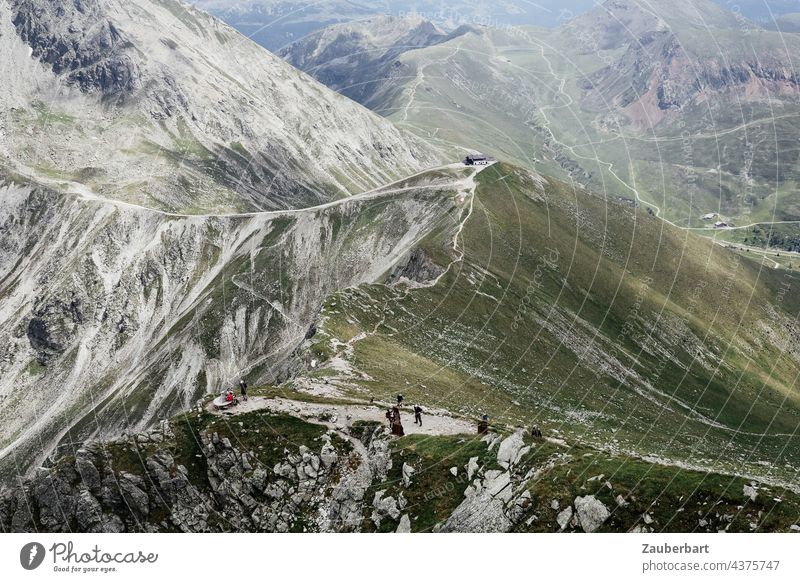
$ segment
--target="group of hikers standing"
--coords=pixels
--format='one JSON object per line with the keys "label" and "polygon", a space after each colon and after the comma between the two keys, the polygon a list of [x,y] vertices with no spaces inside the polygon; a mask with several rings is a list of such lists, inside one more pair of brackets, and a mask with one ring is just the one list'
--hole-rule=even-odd
{"label": "group of hikers standing", "polygon": [[[396,398],[398,403],[394,406],[388,409],[385,415],[389,424],[392,434],[398,436],[404,436],[404,430],[402,424],[400,413],[400,407],[404,398],[402,394],[398,394]],[[422,418],[423,410],[421,406],[416,403],[413,408],[415,425],[422,426]]]}
{"label": "group of hikers standing", "polygon": [[[396,396],[396,405],[388,409],[385,415],[387,419],[392,434],[396,436],[404,436],[405,433],[403,428],[400,411],[400,407],[404,399],[402,394]],[[477,430],[478,434],[486,434],[489,430],[489,415],[483,414],[477,426]],[[418,404],[413,405],[414,420],[414,424],[422,428],[422,420],[423,408]],[[247,401],[248,397],[247,393],[248,385],[244,379],[240,379],[239,384],[240,394],[242,401]],[[533,438],[543,439],[543,434],[538,425],[534,425],[531,429],[530,433]],[[224,395],[226,401],[231,402],[238,402],[233,393],[233,389],[227,389]],[[370,404],[374,403],[374,398],[370,398]]]}

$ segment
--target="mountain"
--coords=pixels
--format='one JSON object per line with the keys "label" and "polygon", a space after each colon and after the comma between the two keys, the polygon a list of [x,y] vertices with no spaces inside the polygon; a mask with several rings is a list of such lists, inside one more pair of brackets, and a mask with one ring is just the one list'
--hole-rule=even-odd
{"label": "mountain", "polygon": [[73,186],[98,196],[170,212],[194,214],[270,210],[309,206],[368,189],[436,164],[436,152],[349,101],[315,83],[219,21],[175,1],[122,3],[99,1],[42,3],[14,0],[1,8],[3,53],[15,56],[3,62],[5,135],[1,146],[10,171],[58,187]]}
{"label": "mountain", "polygon": [[381,103],[388,100],[381,91],[401,85],[406,72],[398,58],[403,53],[419,48],[429,47],[447,41],[451,36],[441,31],[433,24],[417,16],[400,17],[380,16],[356,22],[332,26],[312,34],[290,45],[277,54],[294,66],[305,71],[327,86],[368,107],[373,103]]}
{"label": "mountain", "polygon": [[[392,120],[445,147],[484,151],[496,157],[644,204],[676,225],[704,230],[702,216],[715,212],[733,224],[759,224],[766,229],[772,221],[798,221],[798,202],[792,186],[799,170],[793,153],[798,134],[796,97],[799,87],[793,64],[800,50],[798,37],[769,31],[707,0],[690,0],[658,5],[637,0],[611,0],[555,29],[474,27],[428,47],[410,49],[394,59],[395,76],[373,68],[372,95],[357,96],[362,102]],[[313,59],[296,62],[311,73],[327,71],[327,58],[322,52]]]}
{"label": "mountain", "polygon": [[399,192],[389,184],[439,163],[442,155],[364,108],[322,86],[206,14],[173,1],[65,0],[46,4],[16,0],[0,3],[2,133],[0,167],[0,386],[0,471],[4,479],[40,464],[61,439],[74,442],[149,426],[194,404],[198,398],[245,373],[255,381],[287,377],[291,352],[306,334],[324,297],[340,288],[375,280],[435,224],[450,215],[459,180],[421,175],[417,184]]}
{"label": "mountain", "polygon": [[290,44],[331,25],[349,23],[380,16],[421,17],[450,32],[462,26],[490,25],[507,27],[521,25],[555,26],[577,14],[590,9],[594,4],[593,0],[540,0],[534,3],[504,0],[489,4],[454,0],[322,0],[318,1],[300,0],[193,0],[194,4],[219,18],[271,51],[277,52]]}
{"label": "mountain", "polygon": [[302,38],[308,34],[336,23],[347,22],[375,15],[374,3],[348,0],[327,0],[320,2],[273,0],[194,0],[194,4],[234,27],[244,35],[271,51],[275,52],[290,43]]}
{"label": "mountain", "polygon": [[[149,431],[65,448],[65,454],[12,489],[0,490],[0,529],[7,531],[595,531],[789,531],[797,528],[798,505],[796,429],[800,404],[794,385],[800,366],[797,332],[793,323],[800,298],[780,290],[799,281],[796,276],[761,267],[735,252],[665,224],[643,209],[510,166],[496,164],[476,175],[467,173],[460,212],[434,226],[376,283],[350,287],[330,294],[295,354],[300,371],[281,386],[255,386],[248,401],[231,410],[215,411],[210,398]],[[399,392],[406,397],[400,412],[406,436],[390,437],[383,414]],[[486,435],[473,434],[481,414],[491,417]],[[412,424],[411,404],[423,406],[422,427]],[[529,434],[537,424],[543,436]]]}
{"label": "mountain", "polygon": [[800,32],[800,13],[792,12],[791,13],[783,14],[776,17],[770,22],[764,23],[764,27],[769,29],[778,31],[784,33],[795,33]]}
{"label": "mountain", "polygon": [[[794,321],[800,308],[793,257],[699,236],[684,224],[713,200],[732,213],[737,199],[713,198],[715,179],[731,187],[752,182],[752,197],[777,184],[783,215],[794,213],[791,168],[770,179],[768,129],[792,139],[792,80],[771,33],[729,16],[710,3],[681,1],[670,11],[616,0],[597,10],[618,15],[633,36],[621,43],[605,32],[618,20],[595,14],[596,31],[575,20],[556,29],[469,26],[447,33],[417,18],[379,18],[333,29],[286,50],[308,66],[336,72],[337,82],[374,81],[360,97],[387,120],[325,87],[206,14],[170,0],[57,0],[47,4],[10,0],[0,3],[2,150],[0,188],[0,483],[0,531],[786,531],[797,529],[800,338]],[[242,378],[250,384],[249,399],[233,405],[213,401]],[[453,160],[464,151],[484,150],[501,161],[473,167]],[[385,414],[395,402],[406,434],[390,436]],[[782,110],[786,123],[766,125],[768,105]],[[744,151],[753,157],[735,178],[728,174]],[[724,161],[713,165],[712,139],[723,145]],[[733,103],[749,113],[748,121],[736,123]],[[423,407],[422,423],[410,423],[413,405]],[[714,58],[710,40],[728,47]]]}

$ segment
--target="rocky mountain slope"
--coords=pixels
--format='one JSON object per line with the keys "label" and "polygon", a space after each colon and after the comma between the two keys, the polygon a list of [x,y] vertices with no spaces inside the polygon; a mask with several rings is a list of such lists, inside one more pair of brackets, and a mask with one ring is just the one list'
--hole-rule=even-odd
{"label": "rocky mountain slope", "polygon": [[0,396],[0,469],[5,481],[41,463],[59,442],[75,442],[146,427],[181,410],[241,375],[264,381],[287,376],[290,354],[305,336],[324,297],[341,288],[377,279],[432,227],[456,212],[463,178],[446,169],[426,175],[417,170],[437,165],[440,154],[357,104],[325,88],[208,15],[175,1],[59,0],[47,3],[0,1],[0,104]]}
{"label": "rocky mountain slope", "polygon": [[26,0],[6,0],[0,4],[0,42],[5,56],[0,72],[3,109],[0,147],[7,170],[58,188],[88,190],[99,197],[171,212],[195,214],[268,210],[309,206],[366,190],[436,164],[441,159],[431,148],[401,132],[384,120],[318,84],[219,21],[176,0],[120,2],[112,0],[60,1],[43,4]]}
{"label": "rocky mountain slope", "polygon": [[3,299],[0,315],[0,391],[4,396],[0,414],[0,449],[6,477],[38,463],[60,439],[79,441],[91,435],[111,435],[130,427],[142,427],[173,414],[240,376],[265,380],[286,377],[286,360],[308,331],[322,300],[333,291],[379,278],[431,229],[457,211],[458,178],[446,175],[422,175],[411,182],[315,210],[232,216],[168,216],[143,209],[82,200],[41,187],[7,185],[2,188],[0,293]]}

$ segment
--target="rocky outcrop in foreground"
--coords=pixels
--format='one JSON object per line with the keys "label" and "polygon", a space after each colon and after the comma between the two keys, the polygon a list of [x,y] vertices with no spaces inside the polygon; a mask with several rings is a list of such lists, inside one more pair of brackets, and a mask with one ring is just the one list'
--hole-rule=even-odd
{"label": "rocky outcrop in foreground", "polygon": [[[389,524],[392,531],[412,531],[408,505],[417,481],[413,464],[393,462],[388,431],[379,425],[356,426],[348,436],[288,417],[256,417],[214,421],[206,414],[207,428],[194,432],[176,423],[164,422],[154,431],[107,443],[88,443],[73,456],[61,458],[53,467],[41,469],[15,488],[0,492],[0,527],[3,531],[158,532],[258,531],[263,532],[315,531],[373,531]],[[518,433],[503,440],[491,434],[485,441],[490,450],[495,449],[501,466],[490,470],[474,456],[463,468],[454,468],[454,480],[467,492],[450,516],[433,529],[441,531],[508,531],[526,515],[531,493],[523,491],[532,474],[520,475],[514,461],[527,451]],[[247,434],[270,429],[253,427],[280,427],[264,438],[264,445],[242,446]],[[294,440],[301,432],[311,439],[303,445]],[[393,466],[403,477],[394,481],[390,473]],[[462,496],[455,489],[447,488],[446,496]],[[429,491],[431,502],[445,495]],[[213,430],[217,421],[222,430]],[[238,431],[229,432],[231,423]]]}
{"label": "rocky outcrop in foreground", "polygon": [[343,429],[334,429],[325,415],[307,420],[260,410],[227,417],[196,411],[162,424],[152,431],[112,441],[89,443],[10,488],[0,489],[0,532],[423,532],[772,531],[796,531],[798,496],[739,478],[683,470],[605,454],[557,441],[530,437],[520,431],[498,435],[411,435],[396,440],[381,423],[356,420]]}

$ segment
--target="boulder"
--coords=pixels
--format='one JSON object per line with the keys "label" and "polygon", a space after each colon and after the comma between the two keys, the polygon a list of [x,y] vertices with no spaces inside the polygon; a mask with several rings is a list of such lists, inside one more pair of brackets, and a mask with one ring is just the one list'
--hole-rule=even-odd
{"label": "boulder", "polygon": [[565,530],[573,516],[573,508],[570,506],[563,510],[557,515],[556,520],[559,526],[560,530]]}
{"label": "boulder", "polygon": [[519,430],[502,441],[498,447],[497,456],[498,464],[506,470],[517,464],[521,458],[528,452],[530,447],[524,446],[523,431]]}
{"label": "boulder", "polygon": [[398,526],[395,533],[411,533],[411,526],[410,519],[408,514],[404,514],[401,518]]}
{"label": "boulder", "polygon": [[574,500],[574,504],[576,511],[579,524],[585,532],[590,533],[595,531],[601,527],[606,520],[610,517],[610,513],[604,504],[592,495],[578,497]]}
{"label": "boulder", "polygon": [[468,462],[466,468],[467,473],[467,477],[470,481],[478,470],[478,456],[475,457],[471,457]]}
{"label": "boulder", "polygon": [[402,467],[402,476],[404,485],[406,488],[410,487],[412,481],[412,477],[416,470],[410,464],[404,463]]}
{"label": "boulder", "polygon": [[383,518],[388,517],[392,519],[398,519],[400,516],[400,510],[398,509],[396,500],[392,496],[384,497],[385,491],[377,491],[373,500],[373,511],[371,517],[377,528],[379,527]]}

